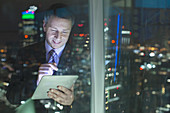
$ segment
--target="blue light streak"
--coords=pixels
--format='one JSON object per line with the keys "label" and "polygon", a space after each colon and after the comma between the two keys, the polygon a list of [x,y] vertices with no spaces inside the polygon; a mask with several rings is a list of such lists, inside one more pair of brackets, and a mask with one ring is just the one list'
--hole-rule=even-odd
{"label": "blue light streak", "polygon": [[34,15],[34,12],[32,11],[26,11],[22,12],[22,15],[26,15],[29,14]]}
{"label": "blue light streak", "polygon": [[118,52],[118,42],[119,36],[119,32],[120,18],[120,13],[118,16],[117,29],[117,34],[116,47],[116,53],[115,57],[116,55],[115,61],[115,65],[114,78],[114,83],[116,79],[116,73],[117,69],[116,71],[117,66]]}

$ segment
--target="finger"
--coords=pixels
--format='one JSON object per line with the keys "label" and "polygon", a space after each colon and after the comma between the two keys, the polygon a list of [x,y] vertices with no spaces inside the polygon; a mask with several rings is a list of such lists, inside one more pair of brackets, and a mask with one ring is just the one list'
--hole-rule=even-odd
{"label": "finger", "polygon": [[58,71],[58,68],[56,67],[56,63],[51,63],[53,64],[49,64],[53,70]]}
{"label": "finger", "polygon": [[55,93],[48,92],[47,96],[53,99],[58,97],[56,96],[58,95],[53,94]]}
{"label": "finger", "polygon": [[74,83],[71,88],[71,91],[74,92]]}
{"label": "finger", "polygon": [[45,72],[40,72],[37,74],[42,75],[47,75],[49,73]]}
{"label": "finger", "polygon": [[53,66],[57,66],[57,64],[55,62],[51,64],[55,65]]}
{"label": "finger", "polygon": [[49,92],[48,93],[48,97],[59,103],[64,105],[65,101],[66,100],[61,97],[53,93]]}
{"label": "finger", "polygon": [[41,76],[41,75],[46,76],[47,75],[48,76],[53,75],[49,72],[39,72],[38,75]]}
{"label": "finger", "polygon": [[39,67],[39,70],[49,70],[50,66],[48,67]]}
{"label": "finger", "polygon": [[50,91],[48,92],[53,93],[64,99],[68,98],[67,97],[67,95],[60,91],[55,89],[50,89]]}
{"label": "finger", "polygon": [[52,67],[48,64],[41,64],[40,67]]}
{"label": "finger", "polygon": [[53,71],[50,67],[47,71],[47,69],[43,69],[38,71],[39,73],[42,72],[47,72],[45,73],[53,72]]}
{"label": "finger", "polygon": [[47,68],[51,68],[56,71],[58,71],[58,68],[56,67],[56,63],[49,63],[47,64],[41,64],[40,68],[38,69]]}
{"label": "finger", "polygon": [[65,99],[64,99],[60,97],[56,97],[58,98],[53,98],[55,101],[63,105],[68,105],[65,103]]}
{"label": "finger", "polygon": [[67,95],[73,94],[71,93],[73,92],[69,89],[62,86],[57,86],[58,89],[62,91]]}

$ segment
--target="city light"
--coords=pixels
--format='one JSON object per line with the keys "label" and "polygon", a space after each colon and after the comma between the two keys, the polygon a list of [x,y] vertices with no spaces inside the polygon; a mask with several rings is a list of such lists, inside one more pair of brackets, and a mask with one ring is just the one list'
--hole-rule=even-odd
{"label": "city light", "polygon": [[86,41],[86,43],[89,43],[89,41]]}
{"label": "city light", "polygon": [[112,43],[115,43],[115,40],[112,40]]}
{"label": "city light", "polygon": [[6,61],[6,58],[1,58],[1,61],[4,62]]}
{"label": "city light", "polygon": [[159,107],[159,110],[167,112],[170,111],[170,109],[168,108],[163,107]]}
{"label": "city light", "polygon": [[78,36],[78,34],[74,34],[74,36]]}
{"label": "city light", "polygon": [[145,50],[145,47],[144,46],[140,46],[139,49],[141,51]]}
{"label": "city light", "polygon": [[136,95],[140,95],[140,92],[136,92]]}
{"label": "city light", "polygon": [[145,69],[145,66],[143,65],[141,65],[139,69],[141,70]]}
{"label": "city light", "polygon": [[4,49],[1,49],[0,52],[3,53],[4,53]]}
{"label": "city light", "polygon": [[144,83],[147,83],[149,81],[146,79],[144,79]]}
{"label": "city light", "polygon": [[22,15],[22,19],[34,19],[36,17],[32,14],[24,14],[26,15]]}
{"label": "city light", "polygon": [[170,104],[167,104],[166,107],[169,108],[170,108]]}
{"label": "city light", "polygon": [[164,55],[160,53],[158,56],[158,58],[162,58],[163,56]]}
{"label": "city light", "polygon": [[57,108],[54,106],[51,108],[54,110]]}
{"label": "city light", "polygon": [[107,26],[107,23],[105,21],[104,26]]}
{"label": "city light", "polygon": [[47,103],[49,104],[45,104],[44,107],[46,108],[50,108],[51,103]]}
{"label": "city light", "polygon": [[111,71],[113,69],[109,68],[108,67],[108,71]]}
{"label": "city light", "polygon": [[166,81],[170,83],[170,79],[166,79],[168,80]]}
{"label": "city light", "polygon": [[137,54],[141,51],[140,50],[136,50],[136,49],[132,51],[136,54]]}
{"label": "city light", "polygon": [[166,87],[162,86],[162,94],[165,94],[165,88]]}
{"label": "city light", "polygon": [[156,93],[156,91],[152,91],[152,94],[155,95]]}
{"label": "city light", "polygon": [[36,22],[32,21],[23,21],[23,22],[24,25],[29,24],[27,25],[31,24],[34,24]]}
{"label": "city light", "polygon": [[148,47],[147,49],[151,51],[157,51],[159,49],[155,47]]}
{"label": "city light", "polygon": [[135,59],[135,62],[139,62],[140,64],[141,60],[142,59]]}
{"label": "city light", "polygon": [[87,47],[89,45],[85,44],[84,43],[84,47]]}
{"label": "city light", "polygon": [[28,35],[25,35],[25,38],[28,38]]}
{"label": "city light", "polygon": [[144,69],[140,67],[139,69],[142,70]]}
{"label": "city light", "polygon": [[21,104],[25,104],[25,101],[21,101]]}
{"label": "city light", "polygon": [[30,6],[28,10],[30,12],[34,12],[39,8],[35,6],[34,6]]}
{"label": "city light", "polygon": [[152,51],[149,55],[150,57],[154,57],[155,55],[154,51],[153,53]]}
{"label": "city light", "polygon": [[116,95],[118,94],[114,93],[114,97],[118,96]]}
{"label": "city light", "polygon": [[40,37],[43,37],[43,34],[40,34]]}
{"label": "city light", "polygon": [[123,29],[126,27],[123,25],[122,28]]}
{"label": "city light", "polygon": [[121,34],[122,33],[123,34],[127,34],[131,35],[132,34],[131,31],[122,30]]}
{"label": "city light", "polygon": [[83,37],[85,35],[83,34],[79,34],[80,37]]}
{"label": "city light", "polygon": [[61,111],[63,108],[63,106],[59,104],[57,104],[57,106]]}
{"label": "city light", "polygon": [[156,64],[155,66],[153,63],[152,68],[156,68]]}
{"label": "city light", "polygon": [[139,55],[141,56],[145,56],[145,53],[144,52],[140,52]]}
{"label": "city light", "polygon": [[169,60],[165,59],[160,60],[163,62],[167,62]]}
{"label": "city light", "polygon": [[107,27],[106,27],[104,28],[104,32],[106,32],[110,29]]}
{"label": "city light", "polygon": [[150,69],[152,68],[152,65],[151,64],[147,64],[147,68]]}
{"label": "city light", "polygon": [[38,8],[35,6],[30,6],[29,9],[23,12],[22,13],[22,19],[25,19],[23,20],[28,19],[32,19],[32,21],[35,17],[34,12],[35,14],[35,12]]}
{"label": "city light", "polygon": [[78,27],[83,27],[85,25],[83,24],[78,24]]}
{"label": "city light", "polygon": [[105,90],[105,94],[108,94],[108,90]]}
{"label": "city light", "polygon": [[104,109],[108,110],[110,108],[107,107]]}
{"label": "city light", "polygon": [[3,82],[4,87],[5,86],[9,86],[9,83],[7,82]]}
{"label": "city light", "polygon": [[119,72],[116,72],[116,75],[119,75]]}

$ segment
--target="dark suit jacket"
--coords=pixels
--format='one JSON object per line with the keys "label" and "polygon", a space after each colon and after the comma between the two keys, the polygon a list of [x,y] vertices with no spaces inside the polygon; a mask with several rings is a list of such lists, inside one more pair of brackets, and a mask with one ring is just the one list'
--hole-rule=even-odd
{"label": "dark suit jacket", "polygon": [[[23,100],[26,100],[31,97],[36,87],[36,82],[38,73],[38,69],[41,63],[46,63],[46,62],[45,41],[42,42],[38,43],[25,47],[20,50],[19,49],[18,55],[16,61],[15,67],[16,71],[16,74],[13,75],[10,82],[9,87],[8,87],[6,96],[10,103],[15,104],[21,104],[19,103]],[[61,75],[64,74],[74,74],[74,72],[72,70],[71,50],[71,47],[67,44],[60,58],[58,66],[57,66],[59,70],[54,74],[58,74]]]}

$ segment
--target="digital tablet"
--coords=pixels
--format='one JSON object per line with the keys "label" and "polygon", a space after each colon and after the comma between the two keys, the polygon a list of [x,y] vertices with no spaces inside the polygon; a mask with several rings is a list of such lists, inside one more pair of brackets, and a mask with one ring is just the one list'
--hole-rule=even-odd
{"label": "digital tablet", "polygon": [[33,92],[33,96],[30,98],[34,100],[39,99],[49,99],[49,97],[47,95],[47,90],[48,92],[50,88],[58,89],[57,88],[57,86],[63,86],[70,89],[71,87],[76,81],[78,77],[77,75],[64,75],[60,76],[56,75],[58,76],[54,75],[53,76],[51,75],[47,76],[43,76],[38,85],[34,93]]}

